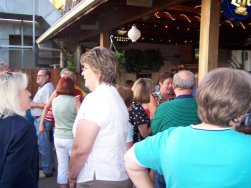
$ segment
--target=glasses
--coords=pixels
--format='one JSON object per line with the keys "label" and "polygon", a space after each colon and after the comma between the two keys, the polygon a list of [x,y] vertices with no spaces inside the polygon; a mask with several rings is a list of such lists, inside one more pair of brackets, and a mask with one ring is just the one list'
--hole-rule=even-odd
{"label": "glasses", "polygon": [[37,75],[37,77],[40,77],[45,76],[47,75]]}
{"label": "glasses", "polygon": [[9,80],[10,76],[14,75],[13,74],[12,72],[4,71],[6,72],[1,72],[0,75],[0,80],[1,82],[5,82],[5,81]]}

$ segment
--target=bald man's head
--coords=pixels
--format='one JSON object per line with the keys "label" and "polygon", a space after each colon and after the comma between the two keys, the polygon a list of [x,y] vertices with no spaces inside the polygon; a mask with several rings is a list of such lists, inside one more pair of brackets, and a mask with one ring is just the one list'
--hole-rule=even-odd
{"label": "bald man's head", "polygon": [[180,71],[174,75],[173,80],[173,84],[174,86],[183,90],[188,89],[192,90],[194,86],[195,82],[195,78],[193,73],[190,71],[186,70],[182,70]]}

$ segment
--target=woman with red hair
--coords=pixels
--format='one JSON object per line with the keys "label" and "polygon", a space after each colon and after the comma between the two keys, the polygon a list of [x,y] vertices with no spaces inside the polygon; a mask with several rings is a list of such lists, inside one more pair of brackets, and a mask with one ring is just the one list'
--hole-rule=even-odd
{"label": "woman with red hair", "polygon": [[68,172],[68,165],[73,139],[72,129],[77,112],[80,105],[80,100],[74,97],[74,83],[72,79],[68,77],[62,77],[59,81],[56,89],[57,97],[53,99],[52,104],[52,109],[55,121],[54,143],[56,150],[58,162],[58,171],[57,182],[60,188],[67,188],[68,178],[67,176]]}

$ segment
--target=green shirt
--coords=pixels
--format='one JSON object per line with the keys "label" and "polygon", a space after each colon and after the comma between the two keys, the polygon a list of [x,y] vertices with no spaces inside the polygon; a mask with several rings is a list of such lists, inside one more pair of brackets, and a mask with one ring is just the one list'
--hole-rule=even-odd
{"label": "green shirt", "polygon": [[201,123],[201,121],[198,116],[197,113],[197,104],[195,99],[193,98],[176,98],[176,99],[162,103],[157,109],[153,120],[151,126],[153,134],[155,134],[159,132],[161,132],[171,127],[184,126],[188,126],[192,124],[197,124]]}
{"label": "green shirt", "polygon": [[52,106],[53,115],[55,120],[55,131],[54,135],[56,138],[67,139],[72,139],[73,137],[72,129],[76,116],[76,112],[74,106],[74,96],[66,95],[60,95],[53,99]]}

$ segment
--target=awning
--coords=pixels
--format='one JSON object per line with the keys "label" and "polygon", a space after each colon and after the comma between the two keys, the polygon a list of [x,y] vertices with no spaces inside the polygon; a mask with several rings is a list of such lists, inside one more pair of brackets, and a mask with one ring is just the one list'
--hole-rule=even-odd
{"label": "awning", "polygon": [[65,15],[58,21],[53,25],[36,40],[37,45],[38,44],[43,42],[51,38],[59,32],[65,28],[73,22],[77,20],[83,16],[87,14],[103,3],[107,1],[108,0],[83,0],[78,4],[70,11]]}

